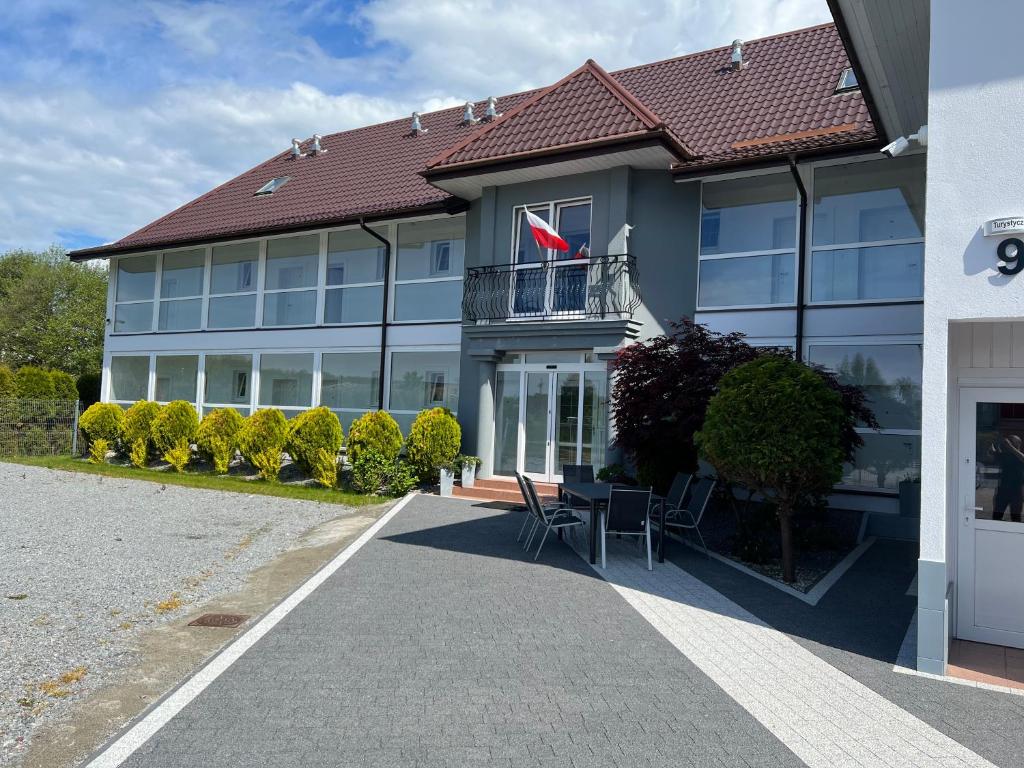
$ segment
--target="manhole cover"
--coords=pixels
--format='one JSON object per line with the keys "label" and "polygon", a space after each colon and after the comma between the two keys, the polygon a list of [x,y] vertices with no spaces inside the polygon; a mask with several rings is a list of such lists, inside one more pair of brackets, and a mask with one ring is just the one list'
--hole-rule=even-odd
{"label": "manhole cover", "polygon": [[214,613],[211,613],[202,615],[188,624],[188,626],[221,627],[237,627],[250,617],[246,615]]}

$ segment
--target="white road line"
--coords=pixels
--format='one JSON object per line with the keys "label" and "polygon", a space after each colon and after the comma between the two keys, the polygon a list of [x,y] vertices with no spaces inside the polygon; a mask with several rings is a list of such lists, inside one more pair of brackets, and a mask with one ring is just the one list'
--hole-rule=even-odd
{"label": "white road line", "polygon": [[411,493],[406,496],[340,553],[312,576],[256,624],[224,649],[207,664],[154,708],[126,732],[110,744],[88,764],[85,768],[117,768],[294,609],[367,543],[417,494]]}
{"label": "white road line", "polygon": [[593,566],[625,600],[692,662],[811,768],[834,768],[841,766],[929,767],[939,765],[988,767],[992,764],[831,665],[685,571],[666,561],[650,573],[633,549],[619,548],[606,570]]}

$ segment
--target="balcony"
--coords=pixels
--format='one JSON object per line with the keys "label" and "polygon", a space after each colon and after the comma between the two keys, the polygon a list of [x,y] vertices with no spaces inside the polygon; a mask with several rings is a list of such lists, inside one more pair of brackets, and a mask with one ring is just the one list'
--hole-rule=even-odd
{"label": "balcony", "polygon": [[635,256],[623,254],[574,259],[569,259],[475,267],[468,268],[464,284],[463,321],[525,320],[552,319],[582,320],[629,319],[641,301]]}

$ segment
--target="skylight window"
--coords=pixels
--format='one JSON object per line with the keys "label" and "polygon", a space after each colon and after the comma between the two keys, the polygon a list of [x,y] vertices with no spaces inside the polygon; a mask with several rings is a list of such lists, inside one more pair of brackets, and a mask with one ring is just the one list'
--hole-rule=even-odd
{"label": "skylight window", "polygon": [[275,178],[269,181],[254,193],[258,196],[263,195],[270,195],[289,181],[290,177],[285,176]]}
{"label": "skylight window", "polygon": [[859,88],[859,83],[856,74],[852,68],[845,68],[841,74],[835,92],[840,93],[851,91]]}

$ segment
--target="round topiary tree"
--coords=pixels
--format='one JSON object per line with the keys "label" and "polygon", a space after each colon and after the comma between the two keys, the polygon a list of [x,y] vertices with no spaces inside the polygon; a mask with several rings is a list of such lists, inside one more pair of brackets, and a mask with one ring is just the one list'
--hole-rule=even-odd
{"label": "round topiary tree", "polygon": [[178,472],[182,472],[191,458],[191,444],[195,441],[199,425],[198,417],[194,406],[185,400],[173,401],[162,407],[152,421],[151,432],[154,445],[162,453],[163,457]]}
{"label": "round topiary tree", "polygon": [[407,443],[407,451],[409,460],[420,479],[426,482],[436,482],[439,477],[439,468],[451,464],[459,453],[461,445],[461,429],[456,419],[447,408],[438,407],[420,412],[413,423]]}
{"label": "round topiary tree", "polygon": [[257,411],[245,419],[242,427],[238,434],[238,447],[243,457],[257,469],[262,477],[271,482],[275,482],[278,478],[281,466],[281,456],[288,437],[288,424],[282,412],[277,409],[271,408]]}
{"label": "round topiary tree", "polygon": [[792,516],[796,508],[828,493],[841,476],[844,457],[842,430],[846,418],[841,398],[813,369],[781,356],[768,355],[736,367],[723,377],[717,393],[710,400],[702,429],[694,437],[702,455],[724,480],[740,483],[774,501],[780,526],[783,579],[787,582],[795,581],[795,561],[792,531]]}
{"label": "round topiary tree", "polygon": [[160,405],[153,401],[141,400],[136,402],[125,411],[120,430],[120,437],[123,448],[128,452],[131,463],[138,468],[146,467],[155,449],[153,437],[153,423],[161,409]]}
{"label": "round topiary tree", "polygon": [[378,453],[386,462],[393,463],[399,456],[403,441],[401,431],[397,422],[386,410],[368,412],[354,420],[350,428],[347,445],[347,459],[354,465],[361,454],[371,451]]}
{"label": "round topiary tree", "polygon": [[289,455],[306,475],[314,478],[317,482],[326,487],[333,487],[337,480],[337,458],[343,443],[343,431],[337,416],[328,408],[321,406],[300,413],[290,422],[285,449]]}
{"label": "round topiary tree", "polygon": [[120,406],[112,403],[94,403],[80,416],[79,424],[89,441],[104,440],[111,446],[115,445],[119,437],[124,414]]}
{"label": "round topiary tree", "polygon": [[197,435],[197,447],[201,455],[212,463],[216,472],[222,474],[226,473],[238,447],[238,434],[244,422],[242,417],[234,408],[221,408],[208,412],[200,423]]}

